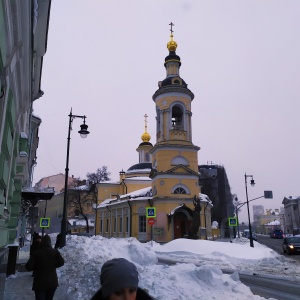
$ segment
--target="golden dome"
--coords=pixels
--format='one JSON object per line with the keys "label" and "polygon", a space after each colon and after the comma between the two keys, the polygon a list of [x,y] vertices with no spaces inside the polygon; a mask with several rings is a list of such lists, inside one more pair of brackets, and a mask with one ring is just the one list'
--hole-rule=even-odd
{"label": "golden dome", "polygon": [[177,45],[176,41],[173,41],[173,34],[171,34],[170,37],[170,41],[167,43],[167,47],[170,52],[172,51],[176,51]]}
{"label": "golden dome", "polygon": [[141,137],[142,141],[145,142],[149,142],[151,138],[150,134],[148,132],[144,132]]}

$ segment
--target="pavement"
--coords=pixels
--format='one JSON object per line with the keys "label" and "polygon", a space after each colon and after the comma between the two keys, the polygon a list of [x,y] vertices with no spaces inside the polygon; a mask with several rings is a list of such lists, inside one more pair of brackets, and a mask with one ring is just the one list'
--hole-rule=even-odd
{"label": "pavement", "polygon": [[[25,265],[29,258],[29,250],[30,244],[25,242],[25,246],[21,248],[19,252],[19,256],[17,260],[17,270],[15,274],[8,277],[6,277],[5,284],[4,292],[4,296],[3,300],[35,300],[35,295],[33,290],[32,292],[32,285],[33,281],[32,272],[27,272],[25,269]],[[65,300],[67,299],[65,295],[63,287],[58,287],[54,296],[53,300]]]}

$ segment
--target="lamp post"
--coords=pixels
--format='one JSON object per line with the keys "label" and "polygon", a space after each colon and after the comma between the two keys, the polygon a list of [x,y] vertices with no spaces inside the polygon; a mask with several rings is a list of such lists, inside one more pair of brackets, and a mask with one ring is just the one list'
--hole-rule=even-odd
{"label": "lamp post", "polygon": [[250,220],[249,203],[248,199],[247,182],[247,178],[249,177],[253,178],[250,181],[251,186],[254,186],[255,184],[253,177],[253,175],[248,175],[245,173],[245,181],[246,197],[247,203],[248,217],[249,227],[250,243],[250,247],[254,247],[253,239],[252,234],[251,224]]}
{"label": "lamp post", "polygon": [[75,118],[81,118],[84,120],[82,125],[80,125],[80,129],[81,128],[78,132],[82,138],[86,138],[89,133],[90,132],[86,129],[89,127],[85,123],[86,116],[73,115],[72,112],[72,108],[69,115],[69,117],[68,138],[67,139],[67,154],[66,159],[65,178],[64,194],[63,211],[63,217],[61,223],[61,227],[60,246],[61,248],[65,246],[66,245],[67,223],[67,197],[68,183],[69,163],[69,159],[70,139],[70,135],[72,128],[72,123]]}

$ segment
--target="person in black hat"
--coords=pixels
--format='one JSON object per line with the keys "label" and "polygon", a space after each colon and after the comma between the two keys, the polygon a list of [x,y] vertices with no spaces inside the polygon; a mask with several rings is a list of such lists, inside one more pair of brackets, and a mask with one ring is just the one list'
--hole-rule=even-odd
{"label": "person in black hat", "polygon": [[101,284],[101,288],[97,292],[90,300],[152,300],[153,298],[146,292],[142,289],[137,286],[139,281],[138,276],[139,275],[136,267],[134,264],[123,258],[115,258],[104,263],[101,270],[100,280]]}

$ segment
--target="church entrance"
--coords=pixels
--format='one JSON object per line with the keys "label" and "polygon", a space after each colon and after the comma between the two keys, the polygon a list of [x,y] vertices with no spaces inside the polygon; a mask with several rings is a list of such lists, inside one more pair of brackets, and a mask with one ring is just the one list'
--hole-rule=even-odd
{"label": "church entrance", "polygon": [[184,235],[188,233],[189,227],[188,228],[189,223],[187,217],[184,213],[180,212],[179,212],[175,214],[173,219],[174,223],[174,239],[181,238],[183,238]]}

